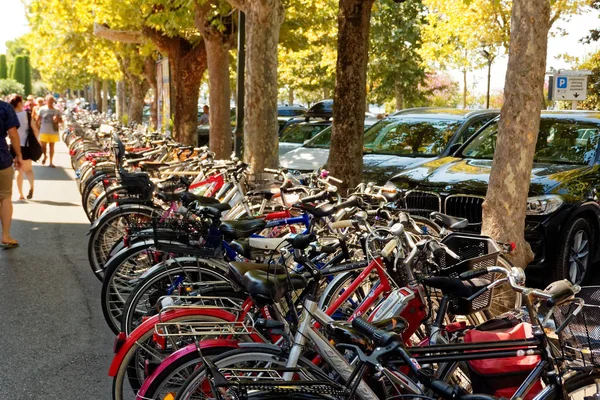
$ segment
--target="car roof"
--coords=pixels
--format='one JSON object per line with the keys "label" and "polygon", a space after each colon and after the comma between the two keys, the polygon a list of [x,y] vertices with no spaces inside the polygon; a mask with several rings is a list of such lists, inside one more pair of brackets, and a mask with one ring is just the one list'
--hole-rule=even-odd
{"label": "car roof", "polygon": [[485,109],[475,110],[451,108],[431,107],[421,107],[419,108],[411,108],[398,111],[391,115],[391,117],[396,117],[400,116],[405,117],[411,117],[454,120],[458,121],[462,121],[475,116],[482,115],[498,115],[501,111],[497,109]]}
{"label": "car roof", "polygon": [[303,106],[299,105],[278,105],[278,110],[305,110],[307,109]]}
{"label": "car roof", "polygon": [[550,118],[570,120],[584,121],[599,124],[600,122],[600,111],[594,110],[543,110],[541,114],[542,118]]}

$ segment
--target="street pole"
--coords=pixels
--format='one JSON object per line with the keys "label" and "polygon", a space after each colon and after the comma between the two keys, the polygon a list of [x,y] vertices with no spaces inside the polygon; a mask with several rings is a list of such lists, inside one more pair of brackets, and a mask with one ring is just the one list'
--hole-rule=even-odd
{"label": "street pole", "polygon": [[242,154],[243,138],[244,110],[244,88],[245,66],[245,14],[240,10],[238,13],[238,47],[237,68],[236,91],[236,126],[234,136],[234,149],[236,157],[241,158]]}
{"label": "street pole", "polygon": [[487,86],[486,105],[486,109],[489,109],[490,107],[490,92],[491,76],[491,72],[492,60],[490,57],[488,60],[488,69]]}

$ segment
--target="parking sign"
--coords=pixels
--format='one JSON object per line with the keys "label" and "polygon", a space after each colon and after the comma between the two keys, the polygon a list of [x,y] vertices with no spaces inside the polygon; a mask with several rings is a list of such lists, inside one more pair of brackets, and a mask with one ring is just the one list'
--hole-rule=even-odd
{"label": "parking sign", "polygon": [[582,101],[586,99],[587,95],[587,76],[577,74],[578,71],[566,71],[556,75],[555,75],[553,96],[553,100],[558,101]]}
{"label": "parking sign", "polygon": [[560,89],[566,89],[568,85],[568,78],[563,76],[559,76],[557,79],[557,88]]}

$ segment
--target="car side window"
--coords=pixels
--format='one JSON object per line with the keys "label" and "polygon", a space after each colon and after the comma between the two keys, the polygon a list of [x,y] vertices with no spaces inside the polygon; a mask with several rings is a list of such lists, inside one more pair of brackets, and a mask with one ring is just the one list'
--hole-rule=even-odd
{"label": "car side window", "polygon": [[495,117],[491,116],[487,116],[475,120],[470,123],[465,129],[463,129],[459,136],[454,143],[459,143],[461,144],[465,142],[474,134],[487,123]]}

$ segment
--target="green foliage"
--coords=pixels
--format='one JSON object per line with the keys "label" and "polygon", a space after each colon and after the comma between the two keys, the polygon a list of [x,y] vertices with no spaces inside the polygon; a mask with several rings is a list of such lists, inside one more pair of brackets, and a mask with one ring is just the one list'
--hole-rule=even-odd
{"label": "green foliage", "polygon": [[286,4],[286,18],[281,28],[280,34],[278,79],[280,87],[285,88],[283,92],[287,93],[289,88],[293,89],[296,96],[304,102],[310,103],[323,99],[325,92],[333,93],[337,55],[337,22],[338,0],[324,0],[320,1],[306,0],[289,0]]}
{"label": "green foliage", "polygon": [[9,77],[13,77],[12,76],[14,72],[14,63],[11,63],[9,67],[8,74],[7,76]]}
{"label": "green foliage", "polygon": [[25,92],[23,94],[28,95],[32,93],[32,71],[30,63],[30,59],[29,56],[23,56],[24,58],[25,75],[24,88]]}
{"label": "green foliage", "polygon": [[2,54],[1,56],[0,54],[0,79],[7,79],[8,77],[8,71],[6,55]]}
{"label": "green foliage", "polygon": [[17,56],[14,63],[14,69],[11,78],[25,86],[26,76],[27,76],[26,69],[26,61],[25,56]]}
{"label": "green foliage", "polygon": [[12,40],[6,41],[5,45],[7,49],[7,60],[9,63],[14,61],[16,57],[22,55],[29,56],[30,52],[26,41],[25,36],[23,36]]}
{"label": "green foliage", "polygon": [[392,99],[396,99],[397,108],[408,107],[423,99],[423,95],[419,90],[419,85],[425,84],[425,72],[422,59],[418,51],[421,47],[421,27],[423,23],[424,6],[421,0],[409,0],[399,4],[392,0],[380,0],[374,7],[371,20],[369,77],[369,100],[378,104],[382,104]]}
{"label": "green foliage", "polygon": [[37,97],[44,97],[50,92],[48,87],[45,83],[40,81],[37,81],[33,83],[32,88],[32,94]]}
{"label": "green foliage", "polygon": [[0,79],[0,96],[6,96],[10,94],[16,93],[22,95],[24,94],[24,85],[18,82],[13,79]]}
{"label": "green foliage", "polygon": [[588,79],[587,97],[585,101],[580,103],[580,109],[596,110],[600,109],[600,51],[594,54],[581,64],[578,69],[590,70],[592,74]]}

